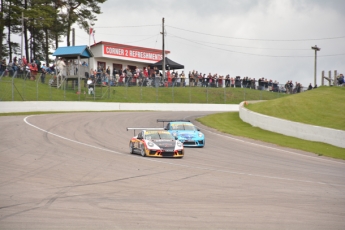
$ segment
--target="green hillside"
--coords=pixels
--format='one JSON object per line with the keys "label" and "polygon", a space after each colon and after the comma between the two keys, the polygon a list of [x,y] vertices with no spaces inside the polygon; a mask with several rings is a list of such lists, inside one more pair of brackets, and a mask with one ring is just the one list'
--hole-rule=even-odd
{"label": "green hillside", "polygon": [[[247,108],[256,112],[293,121],[338,129],[345,130],[345,88],[337,87],[322,87],[317,89],[299,94],[291,95],[287,97],[280,98],[248,105]],[[229,112],[225,113],[213,114],[198,119],[202,124],[232,135],[245,137],[270,143],[285,147],[311,152],[321,156],[326,156],[345,160],[345,153],[344,148],[337,147],[323,143],[304,140],[279,134],[261,129],[244,122],[239,117],[239,112]]]}
{"label": "green hillside", "polygon": [[320,126],[343,130],[345,130],[345,87],[322,87],[299,94],[291,95],[291,96],[248,105],[247,108],[251,110],[262,114],[298,122]]}

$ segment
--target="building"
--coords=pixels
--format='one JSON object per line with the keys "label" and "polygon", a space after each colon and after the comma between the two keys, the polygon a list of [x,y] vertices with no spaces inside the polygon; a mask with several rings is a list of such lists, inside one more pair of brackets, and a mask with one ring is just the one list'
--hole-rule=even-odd
{"label": "building", "polygon": [[[95,57],[89,59],[89,68],[96,69],[100,66],[105,70],[109,65],[111,72],[115,69],[122,70],[128,66],[129,68],[133,70],[137,67],[141,69],[157,62],[163,59],[163,54],[162,50],[156,49],[133,46],[122,44],[101,41],[92,45],[91,45],[90,49],[94,56]],[[166,50],[165,50],[165,56],[171,52]]]}

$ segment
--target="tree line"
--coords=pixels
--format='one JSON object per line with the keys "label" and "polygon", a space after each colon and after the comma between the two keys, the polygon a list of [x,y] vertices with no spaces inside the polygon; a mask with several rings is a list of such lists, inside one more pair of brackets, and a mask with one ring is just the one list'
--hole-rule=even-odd
{"label": "tree line", "polygon": [[97,15],[102,13],[100,5],[107,0],[1,0],[0,19],[0,53],[1,61],[5,56],[12,60],[12,57],[21,54],[21,42],[15,42],[13,37],[23,37],[23,56],[26,56],[28,60],[35,58],[46,60],[49,64],[49,57],[52,53],[51,50],[55,50],[65,36],[67,41],[67,46],[71,45],[71,39],[70,34],[72,26],[76,24],[88,33],[90,28],[97,20]]}

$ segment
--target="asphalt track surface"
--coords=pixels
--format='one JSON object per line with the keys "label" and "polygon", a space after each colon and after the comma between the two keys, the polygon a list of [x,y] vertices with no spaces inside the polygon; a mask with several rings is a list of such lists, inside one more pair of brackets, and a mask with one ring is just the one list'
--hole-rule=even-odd
{"label": "asphalt track surface", "polygon": [[202,148],[187,148],[183,159],[166,159],[149,158],[129,154],[128,143],[134,132],[126,131],[126,127],[161,127],[161,123],[156,123],[156,118],[173,119],[187,118],[192,119],[207,114],[206,112],[105,112],[103,113],[73,113],[26,116],[0,117],[1,134],[0,139],[0,229],[314,229],[345,229],[345,162],[319,156],[309,153],[279,147],[255,141],[222,134],[197,123],[206,136],[206,146]]}

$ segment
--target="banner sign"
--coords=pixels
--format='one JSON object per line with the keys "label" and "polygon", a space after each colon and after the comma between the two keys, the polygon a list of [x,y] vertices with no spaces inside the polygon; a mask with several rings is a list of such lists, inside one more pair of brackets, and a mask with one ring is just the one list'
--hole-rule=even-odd
{"label": "banner sign", "polygon": [[157,62],[163,59],[162,52],[151,50],[138,47],[136,50],[133,46],[133,48],[123,47],[116,47],[112,46],[104,45],[104,54],[107,55],[117,56],[124,57],[133,58],[137,59],[153,61]]}

